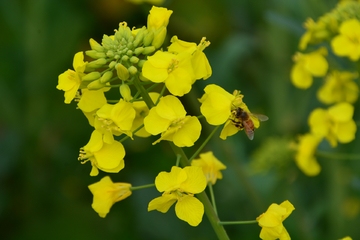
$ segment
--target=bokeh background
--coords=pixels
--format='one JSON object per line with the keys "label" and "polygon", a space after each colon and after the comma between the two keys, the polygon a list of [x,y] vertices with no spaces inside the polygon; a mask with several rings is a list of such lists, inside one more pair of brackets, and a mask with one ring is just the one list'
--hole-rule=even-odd
{"label": "bokeh background", "polygon": [[[217,239],[206,217],[196,229],[175,217],[173,206],[166,215],[156,211],[147,212],[147,203],[160,194],[153,188],[133,192],[132,196],[121,202],[115,204],[105,219],[99,217],[91,208],[92,196],[87,187],[107,174],[101,173],[96,177],[90,177],[90,164],[80,164],[77,160],[79,148],[87,144],[92,129],[75,103],[68,105],[63,103],[63,92],[56,89],[58,75],[72,67],[72,59],[76,52],[90,49],[88,41],[91,37],[100,42],[103,34],[111,35],[120,22],[125,21],[131,26],[145,26],[150,4],[137,5],[121,0],[51,0],[0,0],[0,7],[0,196],[0,239],[12,240],[37,239],[67,240],[126,239]],[[296,52],[300,36],[305,32],[301,24],[309,17],[316,19],[336,6],[336,0],[259,0],[253,1],[223,0],[168,0],[162,5],[173,11],[168,28],[169,37],[175,35],[186,41],[197,42],[205,35],[212,43],[205,51],[213,70],[213,76],[205,81],[197,81],[191,93],[181,99],[191,114],[200,115],[197,99],[201,97],[206,84],[216,83],[230,92],[238,88],[245,96],[244,100],[253,112],[265,114],[270,118],[255,134],[255,139],[250,142],[243,131],[225,141],[214,137],[203,151],[211,151],[228,167],[223,173],[225,177],[214,186],[220,219],[224,221],[252,220],[264,212],[270,204],[289,200],[297,208],[284,223],[292,239],[321,240],[339,239],[348,235],[354,239],[360,239],[359,225],[360,187],[360,161],[337,160],[317,158],[323,170],[317,177],[306,177],[296,166],[287,146],[300,134],[308,132],[307,117],[313,108],[323,107],[314,96],[321,80],[305,91],[297,89],[290,83],[289,75],[292,64],[291,56]],[[118,174],[110,174],[113,181],[131,182],[134,186],[152,183],[159,171],[168,171],[176,159],[165,142],[152,146],[154,138],[129,140],[124,143],[127,153],[125,160],[126,167]],[[257,224],[247,225],[234,225],[225,227],[231,239],[259,239],[260,228]],[[355,141],[332,150],[325,141],[319,148],[326,151],[359,154],[359,133]],[[203,136],[207,136],[213,128],[203,121]],[[205,138],[201,137],[194,148],[185,149],[190,156]],[[355,105],[355,120],[359,119],[359,100]]]}

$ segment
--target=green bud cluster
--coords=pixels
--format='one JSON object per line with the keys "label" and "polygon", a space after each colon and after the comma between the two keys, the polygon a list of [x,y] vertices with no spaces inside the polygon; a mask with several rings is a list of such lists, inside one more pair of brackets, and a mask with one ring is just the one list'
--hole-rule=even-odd
{"label": "green bud cluster", "polygon": [[[154,53],[157,49],[161,47],[166,36],[166,27],[163,27],[155,31],[148,31],[144,25],[141,29],[132,30],[127,26],[126,22],[121,22],[119,27],[112,36],[104,35],[101,44],[100,44],[93,39],[89,39],[91,50],[85,51],[86,55],[94,59],[87,64],[86,71],[91,72],[84,77],[84,81],[89,81],[88,88],[96,89],[117,78],[113,78],[113,71],[116,71],[117,77],[123,81],[128,80],[132,75],[136,75],[141,69],[146,60],[146,56]],[[108,69],[101,73],[96,69],[103,68]]]}

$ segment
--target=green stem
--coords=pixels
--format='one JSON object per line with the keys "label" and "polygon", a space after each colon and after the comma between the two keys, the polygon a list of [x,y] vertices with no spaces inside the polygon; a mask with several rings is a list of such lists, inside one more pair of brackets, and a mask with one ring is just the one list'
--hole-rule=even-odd
{"label": "green stem", "polygon": [[216,126],[207,138],[197,150],[190,158],[189,161],[191,162],[201,151],[204,147],[214,134],[220,126],[221,125],[217,126]]}
{"label": "green stem", "polygon": [[[228,240],[229,238],[223,226],[218,224],[220,221],[208,197],[204,191],[202,193],[196,194],[197,198],[203,203],[205,212],[219,240]],[[190,166],[190,162],[187,157],[182,148],[175,146],[173,142],[169,142],[169,144],[176,156],[180,155],[181,156],[180,160],[180,164],[184,167],[186,166]],[[134,84],[138,91],[140,91],[143,98],[145,102],[149,108],[150,110],[154,105],[154,104],[147,92],[139,83],[139,79],[136,77],[134,80]]]}
{"label": "green stem", "polygon": [[178,167],[180,162],[181,156],[182,155],[177,155],[176,166]]}
{"label": "green stem", "polygon": [[320,151],[316,151],[315,155],[319,157],[331,159],[342,160],[360,160],[360,155],[358,154],[354,154],[338,153],[328,152]]}
{"label": "green stem", "polygon": [[108,103],[118,103],[120,101],[118,100],[107,100]]}
{"label": "green stem", "polygon": [[[132,133],[134,134],[142,128],[144,127],[144,124],[142,124],[142,125],[135,129]],[[121,143],[127,139],[130,138],[128,135],[126,136],[119,141]]]}
{"label": "green stem", "polygon": [[157,100],[155,104],[156,106],[160,100],[160,99],[163,95],[165,91],[166,88],[165,83],[164,85]]}
{"label": "green stem", "polygon": [[255,220],[250,220],[248,221],[222,221],[218,223],[221,225],[231,225],[246,224],[253,224],[258,222]]}
{"label": "green stem", "polygon": [[210,193],[210,195],[212,203],[214,210],[214,211],[216,214],[217,215],[218,215],[216,206],[215,199],[213,191],[212,183],[210,182],[208,182],[208,186]]}
{"label": "green stem", "polygon": [[146,188],[153,187],[156,185],[154,184],[146,184],[148,185],[144,185],[135,187],[130,187],[130,191],[132,191]]}

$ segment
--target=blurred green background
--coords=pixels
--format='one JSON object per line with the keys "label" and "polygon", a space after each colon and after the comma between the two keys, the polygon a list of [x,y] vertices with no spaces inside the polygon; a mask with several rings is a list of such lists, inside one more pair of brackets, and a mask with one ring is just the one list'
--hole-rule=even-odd
{"label": "blurred green background", "polygon": [[[121,202],[115,204],[105,219],[100,218],[91,208],[92,196],[87,186],[108,175],[102,172],[96,177],[90,177],[90,164],[81,165],[77,160],[79,148],[88,142],[92,129],[75,103],[64,105],[63,92],[56,89],[58,75],[71,67],[75,52],[88,50],[90,37],[100,42],[103,34],[112,34],[119,22],[126,21],[130,27],[145,25],[150,5],[137,5],[121,0],[88,1],[52,0],[0,0],[0,7],[0,107],[0,239],[12,240],[35,239],[69,240],[122,239],[217,239],[206,217],[196,229],[177,218],[173,206],[166,215],[156,211],[147,212],[147,203],[161,194],[154,188],[133,192],[132,196]],[[223,173],[225,177],[214,186],[220,219],[224,221],[252,220],[264,212],[270,204],[288,200],[297,208],[284,223],[292,239],[321,240],[339,239],[348,235],[359,240],[360,165],[359,161],[339,161],[327,159],[318,159],[323,171],[316,177],[307,177],[298,169],[286,147],[299,134],[309,131],[306,121],[310,111],[316,107],[325,107],[318,102],[315,96],[320,80],[306,91],[297,89],[290,83],[289,74],[292,63],[291,56],[296,52],[299,39],[303,32],[302,24],[309,16],[315,19],[335,7],[337,0],[263,0],[251,1],[223,0],[174,0],[165,2],[164,6],[173,11],[168,28],[169,37],[176,35],[183,40],[198,43],[204,35],[212,43],[205,51],[213,70],[213,76],[205,81],[197,81],[190,94],[182,98],[190,114],[199,115],[199,106],[196,99],[201,97],[206,84],[215,83],[230,92],[238,88],[245,96],[244,100],[252,112],[265,114],[270,118],[255,134],[255,140],[249,141],[243,131],[225,141],[213,138],[204,151],[211,151],[228,167]],[[151,145],[156,137],[146,139],[135,138],[124,143],[126,149],[125,168],[118,174],[109,174],[114,181],[130,182],[135,186],[152,183],[159,171],[169,171],[176,159],[166,143]],[[231,239],[259,239],[260,227],[256,224],[225,227]],[[359,133],[352,143],[331,150],[325,141],[319,148],[323,150],[359,154]],[[213,128],[203,120],[203,137],[187,153],[191,155]],[[359,118],[359,100],[355,105],[355,120]]]}

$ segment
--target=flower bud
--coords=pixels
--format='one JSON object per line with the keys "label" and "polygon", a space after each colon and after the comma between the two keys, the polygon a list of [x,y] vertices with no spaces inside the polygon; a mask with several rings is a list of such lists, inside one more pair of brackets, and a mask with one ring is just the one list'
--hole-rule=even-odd
{"label": "flower bud", "polygon": [[106,59],[102,58],[95,60],[88,63],[86,67],[88,68],[92,68],[94,69],[99,68],[106,64],[107,63]]}
{"label": "flower bud", "polygon": [[154,37],[154,33],[153,32],[149,32],[144,38],[143,42],[144,44],[144,46],[149,46],[152,42]]}
{"label": "flower bud", "polygon": [[110,50],[106,52],[106,56],[110,58],[114,57],[115,54],[114,53],[112,50]]}
{"label": "flower bud", "polygon": [[143,52],[142,53],[143,55],[147,55],[152,53],[157,49],[153,46],[148,46],[150,47],[145,47]]}
{"label": "flower bud", "polygon": [[96,80],[88,84],[87,87],[90,90],[98,90],[106,86],[106,84],[105,83],[101,83],[99,78],[98,80]]}
{"label": "flower bud", "polygon": [[117,72],[117,76],[122,80],[125,81],[129,79],[129,72],[127,68],[123,65],[119,63],[115,66]]}
{"label": "flower bud", "polygon": [[110,61],[109,68],[114,68],[116,63],[116,61],[112,61],[111,63]]}
{"label": "flower bud", "polygon": [[104,48],[96,41],[94,39],[90,38],[89,42],[92,50],[98,51],[99,52],[103,52],[104,50]]}
{"label": "flower bud", "polygon": [[147,60],[141,60],[138,62],[138,66],[141,68],[142,68],[144,64]]}
{"label": "flower bud", "polygon": [[125,62],[129,60],[129,56],[125,55],[123,56],[122,56],[121,60]]}
{"label": "flower bud", "polygon": [[127,45],[127,48],[132,49],[134,48],[133,42],[129,42]]}
{"label": "flower bud", "polygon": [[134,56],[133,55],[130,59],[130,62],[135,64],[139,62],[139,58],[138,58]]}
{"label": "flower bud", "polygon": [[134,50],[134,54],[137,56],[143,52],[144,48],[143,47],[139,47]]}
{"label": "flower bud", "polygon": [[89,73],[86,75],[82,77],[82,81],[92,81],[100,78],[101,76],[102,75],[98,72],[93,72]]}
{"label": "flower bud", "polygon": [[132,50],[128,50],[126,53],[126,55],[131,56],[133,55],[133,51]]}
{"label": "flower bud", "polygon": [[113,72],[112,71],[108,71],[104,73],[100,80],[101,83],[105,83],[110,81],[113,75]]}
{"label": "flower bud", "polygon": [[133,44],[135,48],[140,45],[140,44],[143,40],[144,36],[146,32],[146,27],[143,27],[143,28],[139,30],[137,34],[133,43]]}
{"label": "flower bud", "polygon": [[124,100],[128,102],[132,99],[131,92],[131,90],[129,86],[125,84],[122,84],[120,87],[120,93]]}
{"label": "flower bud", "polygon": [[106,54],[104,52],[100,52],[93,50],[88,50],[84,53],[86,53],[86,55],[90,57],[95,59],[104,58],[106,57]]}
{"label": "flower bud", "polygon": [[137,72],[137,68],[133,66],[130,66],[128,69],[128,70],[131,75],[135,75]]}
{"label": "flower bud", "polygon": [[154,37],[154,38],[151,45],[155,47],[157,49],[161,47],[165,39],[167,32],[167,31],[166,27],[162,27],[156,31]]}

